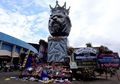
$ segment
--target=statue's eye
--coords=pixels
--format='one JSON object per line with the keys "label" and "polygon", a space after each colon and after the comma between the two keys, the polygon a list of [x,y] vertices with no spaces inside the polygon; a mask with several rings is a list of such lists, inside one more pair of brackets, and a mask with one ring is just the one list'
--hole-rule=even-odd
{"label": "statue's eye", "polygon": [[53,15],[50,15],[50,18],[53,18]]}

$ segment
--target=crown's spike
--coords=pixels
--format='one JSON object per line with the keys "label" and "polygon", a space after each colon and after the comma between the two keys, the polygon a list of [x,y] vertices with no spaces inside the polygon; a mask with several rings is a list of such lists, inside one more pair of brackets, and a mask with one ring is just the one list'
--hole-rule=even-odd
{"label": "crown's spike", "polygon": [[66,1],[62,7],[65,8],[66,8]]}
{"label": "crown's spike", "polygon": [[68,12],[70,10],[70,6],[69,5]]}
{"label": "crown's spike", "polygon": [[67,11],[69,15],[70,6],[69,7],[67,10]]}
{"label": "crown's spike", "polygon": [[58,9],[60,13],[61,12],[64,12],[62,13],[68,15],[69,14],[70,6],[67,10],[66,7],[66,1],[63,6],[61,6],[58,4],[58,0],[56,0],[56,4],[55,7],[51,7],[51,6],[50,4],[51,12],[52,13],[59,12],[57,11]]}
{"label": "crown's spike", "polygon": [[56,1],[55,9],[56,7],[60,7],[60,5],[59,5],[57,0]]}
{"label": "crown's spike", "polygon": [[53,8],[53,6],[52,8],[50,4],[49,6],[52,11]]}
{"label": "crown's spike", "polygon": [[58,0],[56,0],[56,6],[58,4]]}

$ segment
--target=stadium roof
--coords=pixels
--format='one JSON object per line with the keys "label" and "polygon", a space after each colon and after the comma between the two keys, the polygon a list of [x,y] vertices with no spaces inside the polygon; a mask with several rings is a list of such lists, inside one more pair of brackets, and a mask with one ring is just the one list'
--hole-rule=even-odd
{"label": "stadium roof", "polygon": [[28,49],[29,49],[35,53],[39,53],[38,52],[34,47],[27,43],[21,40],[14,37],[8,35],[1,32],[0,33],[0,40],[3,41],[13,44],[14,44],[21,47]]}

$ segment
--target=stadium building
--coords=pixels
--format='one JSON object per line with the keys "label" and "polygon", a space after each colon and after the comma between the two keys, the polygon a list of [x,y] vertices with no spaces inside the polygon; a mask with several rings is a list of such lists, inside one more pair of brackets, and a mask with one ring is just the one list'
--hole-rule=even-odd
{"label": "stadium building", "polygon": [[4,61],[11,62],[12,62],[12,63],[17,61],[18,62],[20,58],[21,53],[28,53],[26,52],[38,53],[38,51],[31,45],[21,40],[8,35],[1,32],[0,33],[0,64],[4,62]]}

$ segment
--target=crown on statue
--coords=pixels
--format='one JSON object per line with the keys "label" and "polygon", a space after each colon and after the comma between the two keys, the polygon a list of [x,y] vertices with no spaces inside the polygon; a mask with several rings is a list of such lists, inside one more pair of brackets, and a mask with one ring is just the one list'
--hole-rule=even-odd
{"label": "crown on statue", "polygon": [[60,6],[58,3],[58,1],[56,1],[56,4],[54,8],[53,7],[52,8],[50,4],[51,12],[52,13],[60,13],[60,12],[66,15],[69,15],[70,6],[67,10],[66,7],[66,1],[63,6]]}

